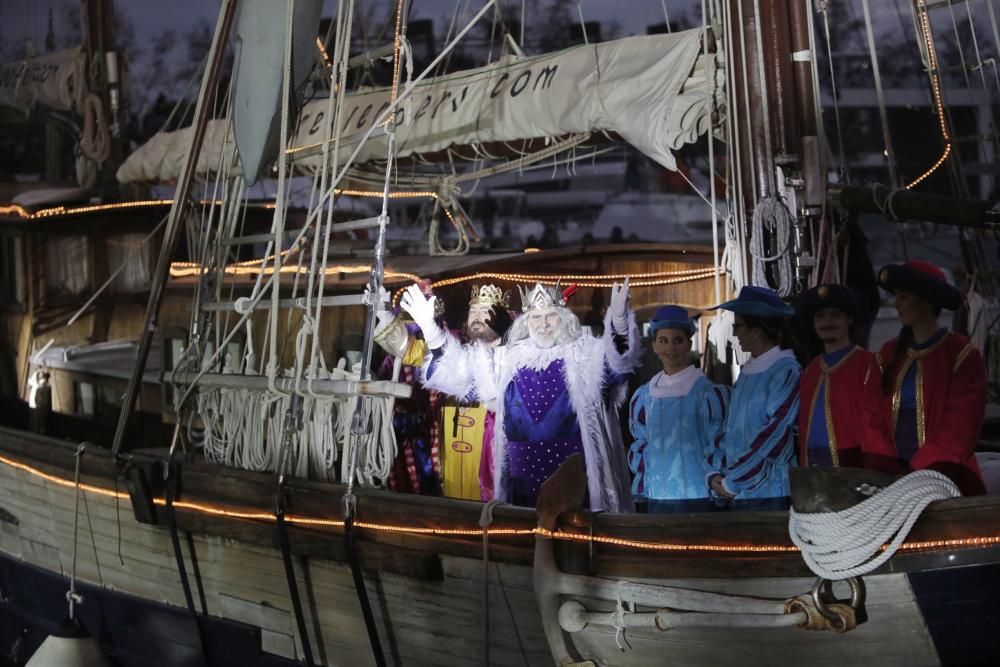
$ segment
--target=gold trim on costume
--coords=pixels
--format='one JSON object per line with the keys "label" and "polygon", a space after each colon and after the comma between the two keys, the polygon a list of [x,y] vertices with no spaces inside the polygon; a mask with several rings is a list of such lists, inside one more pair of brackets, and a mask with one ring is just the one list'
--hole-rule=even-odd
{"label": "gold trim on costume", "polygon": [[823,391],[824,403],[823,407],[828,439],[828,445],[831,456],[831,461],[834,467],[839,467],[839,450],[837,446],[837,439],[832,418],[832,408],[830,400],[830,391],[833,386],[829,376],[861,348],[855,345],[845,356],[832,366],[828,365],[826,361],[820,356],[821,377],[818,383],[810,404],[810,408],[806,431],[805,465],[809,465],[808,451],[809,435],[812,427],[816,404],[821,390]]}
{"label": "gold trim on costume", "polygon": [[831,383],[828,375],[824,372],[824,414],[827,428],[828,442],[832,462],[834,467],[840,467],[836,435],[833,425],[832,414],[830,399],[830,391]]}
{"label": "gold trim on costume", "polygon": [[970,342],[965,345],[965,346],[960,352],[957,357],[953,369],[953,373],[957,371],[964,361],[974,348],[973,344]]}
{"label": "gold trim on costume", "polygon": [[809,466],[809,438],[813,422],[816,403],[818,399],[820,389],[824,387],[825,376],[823,376],[815,388],[813,396],[810,402],[810,406],[805,436],[805,441],[806,445],[804,449],[805,455],[804,465]]}
{"label": "gold trim on costume", "polygon": [[892,410],[892,437],[895,442],[895,434],[898,418],[898,414],[901,402],[901,388],[907,372],[910,366],[918,356],[916,352],[909,347],[895,379],[895,386],[893,395]]}
{"label": "gold trim on costume", "polygon": [[917,361],[917,371],[915,391],[915,399],[917,415],[918,443],[918,449],[923,446],[926,429],[926,417],[924,408],[922,359],[927,356],[945,341],[950,336],[947,332],[941,338],[932,345],[926,348],[918,350],[908,347],[906,353],[906,357],[896,378],[893,396],[892,417],[892,437],[894,442],[901,397],[901,389],[906,373],[913,362]]}

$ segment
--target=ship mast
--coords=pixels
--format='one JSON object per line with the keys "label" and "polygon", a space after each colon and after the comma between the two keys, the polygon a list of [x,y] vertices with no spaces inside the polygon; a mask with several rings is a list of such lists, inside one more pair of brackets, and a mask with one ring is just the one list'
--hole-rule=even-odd
{"label": "ship mast", "polygon": [[[733,69],[730,114],[735,140],[731,148],[736,154],[734,164],[741,166],[734,178],[739,180],[735,202],[744,220],[753,220],[762,201],[778,201],[789,208],[791,224],[787,246],[782,248],[773,229],[755,227],[750,233],[764,234],[762,246],[767,257],[790,252],[793,271],[792,291],[797,292],[807,287],[817,264],[809,228],[823,216],[826,180],[820,157],[815,79],[810,42],[809,0],[728,0],[728,66]],[[766,267],[769,283],[774,276],[774,268]]]}

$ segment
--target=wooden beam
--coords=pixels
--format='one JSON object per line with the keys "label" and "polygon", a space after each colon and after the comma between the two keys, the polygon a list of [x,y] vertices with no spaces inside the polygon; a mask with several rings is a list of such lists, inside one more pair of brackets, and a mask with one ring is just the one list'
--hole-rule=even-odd
{"label": "wooden beam", "polygon": [[903,189],[890,193],[888,188],[843,185],[832,187],[827,191],[831,204],[850,210],[884,214],[890,222],[910,222],[919,221],[998,231],[1000,227],[1000,210],[994,202],[968,199],[921,193]]}

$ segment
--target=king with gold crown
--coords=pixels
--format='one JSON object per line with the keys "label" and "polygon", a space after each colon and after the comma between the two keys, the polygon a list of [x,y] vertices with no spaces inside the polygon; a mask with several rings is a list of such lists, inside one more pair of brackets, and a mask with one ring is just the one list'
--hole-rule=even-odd
{"label": "king with gold crown", "polygon": [[[522,314],[511,326],[502,345],[473,340],[471,327],[467,344],[441,329],[432,316],[434,303],[412,285],[403,295],[401,305],[422,329],[430,355],[423,368],[423,385],[454,396],[479,401],[495,412],[496,425],[493,442],[492,480],[496,499],[517,505],[535,506],[540,485],[573,453],[583,453],[587,472],[590,510],[631,511],[630,478],[616,413],[625,399],[625,381],[637,364],[640,340],[634,318],[628,307],[628,283],[613,286],[602,338],[585,334],[576,315],[565,304],[569,292],[538,283],[528,290],[521,289]],[[487,297],[480,287],[479,298]]]}
{"label": "king with gold crown", "polygon": [[[442,494],[449,497],[486,501],[493,498],[492,454],[495,414],[478,401],[465,400],[465,396],[450,395],[434,401],[435,410],[430,449],[432,467],[438,470]],[[493,347],[499,345],[512,322],[509,293],[492,284],[474,284],[471,289],[468,314],[460,336],[465,343]],[[428,342],[410,333],[400,319],[382,310],[375,336],[376,342],[390,354],[402,360],[404,367],[419,367],[432,357],[428,353]],[[439,303],[435,297],[431,297],[435,306]],[[440,315],[435,307],[435,318]]]}

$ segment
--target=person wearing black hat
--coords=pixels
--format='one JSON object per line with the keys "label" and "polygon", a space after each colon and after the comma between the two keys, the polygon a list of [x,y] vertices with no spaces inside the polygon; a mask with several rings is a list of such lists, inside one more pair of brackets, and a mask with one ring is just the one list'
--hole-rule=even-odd
{"label": "person wearing black hat", "polygon": [[879,286],[895,295],[895,304],[902,326],[899,337],[887,342],[878,354],[882,375],[881,425],[884,436],[894,445],[902,470],[934,469],[950,477],[967,496],[986,492],[973,451],[980,434],[985,411],[986,377],[982,356],[967,338],[939,326],[938,318],[942,309],[956,310],[962,303],[961,293],[947,281],[942,271],[930,262],[911,260],[902,264],[885,266],[879,273]]}
{"label": "person wearing black hat", "polygon": [[799,407],[798,383],[801,370],[793,352],[782,348],[787,329],[786,320],[795,313],[773,290],[764,287],[744,286],[736,299],[716,306],[734,313],[734,333],[742,349],[751,355],[750,361],[743,365],[733,389],[724,433],[709,456],[706,480],[716,497],[734,500],[733,509],[782,509],[787,507],[789,492],[788,470],[795,458],[794,433]]}
{"label": "person wearing black hat", "polygon": [[692,362],[692,336],[696,329],[686,310],[678,306],[664,306],[657,310],[649,324],[654,350],[664,369],[636,391],[630,402],[630,431],[635,439],[628,452],[629,467],[634,475],[632,493],[637,500],[647,499],[649,513],[711,510],[709,491],[705,483],[705,452],[712,448],[724,425],[729,388],[712,384]]}
{"label": "person wearing black hat", "polygon": [[799,414],[799,465],[865,467],[866,455],[882,458],[894,457],[894,449],[881,435],[879,410],[880,396],[879,386],[880,370],[874,355],[853,342],[851,334],[862,311],[859,297],[855,291],[843,285],[819,285],[801,294],[796,302],[796,314],[803,329],[811,331],[821,343],[823,352],[812,361],[802,374],[799,386],[801,408]]}

